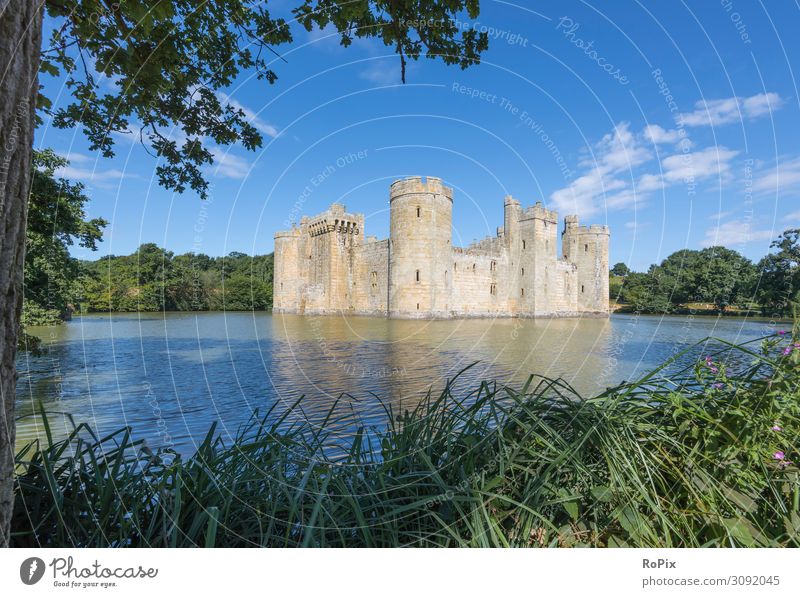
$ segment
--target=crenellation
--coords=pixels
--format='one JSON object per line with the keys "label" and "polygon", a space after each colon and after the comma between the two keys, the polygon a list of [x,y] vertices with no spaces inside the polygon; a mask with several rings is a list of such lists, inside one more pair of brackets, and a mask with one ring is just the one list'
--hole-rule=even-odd
{"label": "crenellation", "polygon": [[275,233],[275,260],[274,307],[276,311],[321,314],[344,313],[412,318],[569,316],[608,313],[608,258],[609,226],[600,225],[581,226],[576,215],[565,216],[560,255],[557,250],[558,214],[539,203],[524,209],[511,195],[504,197],[504,221],[495,236],[488,236],[465,247],[452,247],[452,218],[453,190],[436,177],[411,177],[395,181],[390,188],[390,238],[382,241],[371,235],[364,237],[364,214],[349,214],[343,204],[335,203],[313,218],[304,216],[297,227]]}

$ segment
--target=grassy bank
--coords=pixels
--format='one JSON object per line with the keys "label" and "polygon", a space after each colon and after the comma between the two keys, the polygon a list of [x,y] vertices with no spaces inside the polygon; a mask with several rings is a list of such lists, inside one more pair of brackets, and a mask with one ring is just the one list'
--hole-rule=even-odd
{"label": "grassy bank", "polygon": [[[184,460],[171,453],[152,454],[125,429],[107,438],[95,438],[81,425],[69,439],[48,445],[30,444],[18,453],[17,495],[12,540],[16,546],[375,546],[800,546],[800,441],[800,344],[789,333],[739,347],[713,341],[688,367],[683,354],[636,382],[626,383],[589,399],[581,397],[563,381],[535,377],[518,390],[483,383],[472,395],[456,396],[449,387],[410,412],[390,414],[387,428],[379,432],[361,431],[347,452],[331,457],[328,438],[302,425],[291,427],[273,411],[244,429],[236,442],[225,446],[212,428],[196,454]],[[735,373],[725,363],[738,363]]]}

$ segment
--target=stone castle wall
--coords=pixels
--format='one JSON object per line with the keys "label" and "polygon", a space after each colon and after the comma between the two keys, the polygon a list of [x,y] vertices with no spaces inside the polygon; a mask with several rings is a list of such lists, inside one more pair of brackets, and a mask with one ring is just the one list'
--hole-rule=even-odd
{"label": "stone castle wall", "polygon": [[608,313],[608,257],[609,229],[605,226],[580,226],[577,216],[567,216],[562,233],[562,255],[557,254],[558,214],[537,204],[524,210],[512,196],[504,199],[504,222],[495,235],[463,248],[451,246],[453,193],[439,178],[413,177],[393,182],[390,189],[390,239],[364,238],[364,215],[347,213],[343,205],[333,204],[328,210],[312,218],[303,217],[299,225],[275,235],[274,311],[290,313],[325,314],[342,313],[412,318],[483,317],[496,316],[565,316]]}

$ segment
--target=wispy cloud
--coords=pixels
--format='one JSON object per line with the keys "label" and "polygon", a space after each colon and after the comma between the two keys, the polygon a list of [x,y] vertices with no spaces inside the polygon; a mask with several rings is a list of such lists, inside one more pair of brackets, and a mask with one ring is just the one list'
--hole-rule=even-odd
{"label": "wispy cloud", "polygon": [[[371,61],[368,67],[359,73],[359,77],[367,81],[380,85],[384,85],[401,84],[401,72],[399,63],[394,60],[384,59],[377,59]],[[408,78],[411,71],[415,68],[415,64],[406,64],[406,73]]]}
{"label": "wispy cloud", "polygon": [[[57,152],[58,155],[68,160],[70,163],[66,166],[56,169],[54,176],[88,184],[92,184],[104,188],[110,188],[114,186],[112,183],[117,183],[123,179],[132,177],[132,175],[116,168],[106,169],[98,169],[96,166],[98,162],[96,157],[74,152]],[[91,166],[95,163],[95,167]]]}
{"label": "wispy cloud", "polygon": [[718,126],[748,119],[754,119],[765,115],[782,107],[785,102],[777,93],[769,92],[757,94],[749,97],[734,97],[710,100],[701,100],[695,103],[695,111],[679,114],[679,120],[686,126]]}
{"label": "wispy cloud", "polygon": [[625,171],[629,171],[652,159],[652,153],[642,142],[641,138],[631,132],[629,123],[623,122],[615,127],[614,131],[605,135],[593,148],[593,157],[581,160],[580,165],[588,170],[564,188],[558,190],[550,195],[556,210],[583,215],[590,215],[600,210],[603,200],[608,207],[619,208],[626,207],[636,202],[636,195],[629,182],[623,175]]}
{"label": "wispy cloud", "polygon": [[246,178],[251,169],[251,164],[245,159],[225,151],[222,148],[216,147],[211,149],[214,159],[214,163],[210,168],[210,172],[215,176],[223,178],[240,179]]}
{"label": "wispy cloud", "polygon": [[262,119],[255,111],[233,98],[222,92],[217,92],[219,99],[223,102],[238,110],[241,110],[251,125],[264,134],[272,138],[278,137],[280,133],[276,127]]}
{"label": "wispy cloud", "polygon": [[[695,184],[704,180],[715,179],[726,181],[732,178],[732,162],[739,152],[720,145],[692,151],[685,138],[675,131],[668,131],[656,125],[650,125],[637,134],[631,131],[629,123],[622,122],[613,131],[605,135],[593,148],[593,159],[584,159],[578,164],[586,170],[567,186],[552,193],[551,198],[557,210],[587,216],[594,214],[604,208],[610,210],[623,210],[645,201],[649,194],[680,184]],[[644,167],[655,159],[656,155],[650,148],[655,144],[672,144],[672,150],[657,163]]]}
{"label": "wispy cloud", "polygon": [[785,222],[794,224],[796,226],[800,227],[800,209],[799,211],[792,212],[785,215],[781,220]]}
{"label": "wispy cloud", "polygon": [[705,233],[705,237],[700,244],[705,247],[723,245],[730,247],[734,245],[746,245],[752,243],[770,241],[776,236],[775,232],[770,229],[754,229],[751,222],[743,220],[733,220],[708,228]]}
{"label": "wispy cloud", "polygon": [[753,182],[753,191],[757,193],[773,193],[783,191],[800,189],[800,157],[780,159],[777,164],[756,178]]}
{"label": "wispy cloud", "polygon": [[688,138],[682,135],[680,131],[675,129],[667,130],[656,124],[650,124],[645,127],[643,134],[650,142],[656,145],[665,144],[676,144],[684,139],[689,142]]}

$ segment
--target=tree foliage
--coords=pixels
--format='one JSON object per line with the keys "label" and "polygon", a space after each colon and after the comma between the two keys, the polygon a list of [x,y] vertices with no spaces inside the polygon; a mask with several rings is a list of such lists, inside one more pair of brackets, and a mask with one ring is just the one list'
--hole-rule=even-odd
{"label": "tree foliage", "polygon": [[758,306],[767,315],[783,316],[789,314],[793,304],[800,302],[800,230],[792,229],[784,232],[771,246],[776,251],[766,256],[756,265],[736,251],[719,246],[696,250],[682,249],[670,255],[658,265],[653,265],[644,273],[630,272],[623,277],[614,273],[629,269],[623,264],[616,264],[611,272],[610,296],[643,312],[666,313],[698,304],[706,304],[721,312],[734,305],[745,307]]}
{"label": "tree foliage", "polygon": [[90,312],[135,311],[195,311],[218,310],[239,311],[269,309],[272,303],[273,255],[263,255],[252,257],[242,253],[234,252],[225,257],[214,258],[204,254],[191,253],[176,255],[151,243],[140,245],[135,253],[127,256],[108,256],[96,261],[82,262],[81,293],[80,299],[82,310]]}
{"label": "tree foliage", "polygon": [[[81,128],[90,142],[90,148],[109,158],[114,155],[114,133],[134,133],[149,149],[162,158],[155,170],[161,185],[180,192],[190,188],[205,198],[209,186],[201,170],[214,161],[213,146],[239,143],[251,151],[261,146],[264,139],[240,106],[224,93],[243,72],[254,71],[259,79],[274,83],[278,77],[276,70],[281,59],[275,47],[293,41],[290,25],[284,18],[272,16],[265,3],[248,0],[207,0],[201,3],[185,0],[151,3],[74,0],[46,0],[48,15],[55,20],[48,47],[42,51],[41,71],[54,76],[64,75],[73,102],[55,109],[47,97],[40,97],[40,106],[53,115],[53,125],[62,128]],[[473,19],[479,14],[479,0],[452,0],[432,2],[425,0],[305,0],[292,11],[306,29],[333,25],[340,34],[343,47],[351,44],[354,37],[376,38],[399,54],[404,81],[406,58],[417,60],[421,55],[464,67],[479,63],[480,53],[488,48],[488,34],[460,28],[455,18],[464,10]],[[104,76],[113,83],[113,91],[99,84]]]}
{"label": "tree foliage", "polygon": [[56,176],[56,170],[69,164],[67,160],[57,155],[51,150],[34,151],[34,164],[28,208],[28,224],[26,234],[26,251],[24,277],[24,300],[23,325],[54,323],[64,316],[69,304],[74,302],[75,286],[79,276],[78,261],[69,255],[69,247],[76,244],[95,251],[107,222],[101,218],[87,219],[84,207],[88,200],[82,184],[70,182]]}

